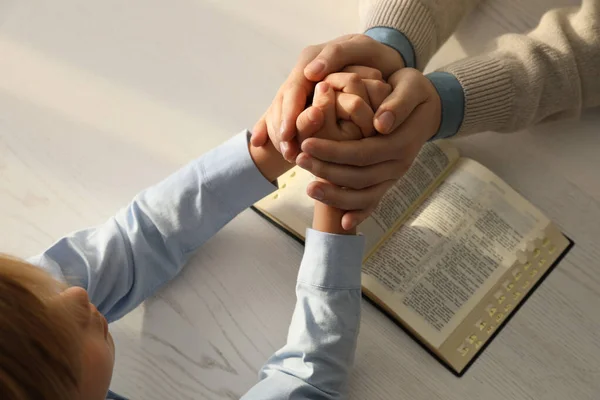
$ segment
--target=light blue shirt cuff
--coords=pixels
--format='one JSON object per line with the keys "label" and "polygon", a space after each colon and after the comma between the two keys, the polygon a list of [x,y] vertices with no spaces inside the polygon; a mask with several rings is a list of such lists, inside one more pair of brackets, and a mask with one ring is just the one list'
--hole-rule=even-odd
{"label": "light blue shirt cuff", "polygon": [[440,97],[442,108],[441,122],[438,131],[430,140],[434,140],[448,138],[454,136],[459,130],[464,118],[464,108],[465,104],[464,91],[461,85],[455,76],[449,73],[443,72],[434,72],[426,75],[435,87]]}
{"label": "light blue shirt cuff", "polygon": [[325,233],[311,229],[307,229],[304,256],[299,270],[298,283],[332,289],[361,289],[361,267],[365,244],[365,236],[355,235],[341,235]]}
{"label": "light blue shirt cuff", "polygon": [[415,53],[412,44],[404,34],[395,29],[387,27],[373,27],[366,31],[364,34],[379,42],[397,50],[403,59],[405,67],[415,68],[416,64]]}

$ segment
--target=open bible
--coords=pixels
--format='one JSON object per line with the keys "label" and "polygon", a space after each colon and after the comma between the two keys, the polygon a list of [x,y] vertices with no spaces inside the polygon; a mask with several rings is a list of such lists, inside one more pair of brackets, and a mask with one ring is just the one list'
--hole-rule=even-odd
{"label": "open bible", "polygon": [[[488,169],[473,160],[460,157],[457,150],[444,140],[425,145],[406,175],[395,184],[369,218],[357,228],[366,238],[366,248],[362,277],[363,294],[393,319],[459,377],[475,359],[558,261],[573,245],[548,218]],[[302,242],[306,228],[311,226],[314,202],[306,193],[306,186],[314,177],[296,166],[278,179],[279,190],[255,204],[254,209],[266,218]]]}

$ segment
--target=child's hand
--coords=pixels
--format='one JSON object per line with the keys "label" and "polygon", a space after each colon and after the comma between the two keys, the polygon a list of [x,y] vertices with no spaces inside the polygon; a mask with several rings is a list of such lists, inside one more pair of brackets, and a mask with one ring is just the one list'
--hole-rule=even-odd
{"label": "child's hand", "polygon": [[[300,145],[306,138],[315,137],[337,141],[356,140],[366,137],[373,136],[376,132],[373,125],[374,112],[390,94],[392,90],[391,86],[380,79],[376,79],[379,71],[364,67],[348,67],[344,72],[331,74],[322,82],[317,85],[312,105],[301,113],[296,122],[297,138]],[[317,124],[319,128],[315,131]],[[374,78],[364,78],[365,76]]]}

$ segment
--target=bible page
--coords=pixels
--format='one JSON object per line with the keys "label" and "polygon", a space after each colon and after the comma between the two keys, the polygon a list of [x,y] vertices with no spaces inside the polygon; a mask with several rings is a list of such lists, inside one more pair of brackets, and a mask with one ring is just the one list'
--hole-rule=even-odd
{"label": "bible page", "polygon": [[424,146],[407,172],[384,196],[376,209],[358,228],[359,232],[366,234],[366,256],[385,240],[386,235],[415,209],[436,186],[459,158],[458,150],[450,145],[448,141],[438,141],[433,143],[429,143]]}
{"label": "bible page", "polygon": [[376,301],[386,306],[414,331],[433,347],[439,347],[505,272],[515,261],[519,250],[524,249],[528,241],[535,239],[550,222],[547,218],[499,178],[486,168],[472,160],[460,159],[448,176],[400,228],[375,252],[367,259],[363,269],[363,286],[368,294],[375,295]]}

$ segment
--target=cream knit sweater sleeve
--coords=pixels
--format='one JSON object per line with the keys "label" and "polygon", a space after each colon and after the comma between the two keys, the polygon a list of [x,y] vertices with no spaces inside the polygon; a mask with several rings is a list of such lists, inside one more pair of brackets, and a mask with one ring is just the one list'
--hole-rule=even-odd
{"label": "cream knit sweater sleeve", "polygon": [[[545,121],[578,116],[583,108],[600,106],[600,0],[583,0],[579,8],[554,9],[546,13],[537,27],[527,35],[511,34],[501,37],[496,43],[495,49],[487,54],[463,59],[440,69],[455,76],[462,86],[465,101],[464,116],[458,134],[467,134],[485,131],[513,132]],[[403,33],[411,42],[416,55],[418,68],[422,69],[434,53],[453,32],[462,18],[479,1],[473,0],[362,0],[361,11],[365,28],[380,26],[392,27]]]}
{"label": "cream knit sweater sleeve", "polygon": [[484,131],[513,132],[545,121],[579,116],[582,109],[600,105],[600,0],[584,0],[579,8],[557,9],[547,12],[533,31],[526,35],[510,34],[499,38],[495,50],[490,53],[457,61],[441,69],[454,75],[463,87],[465,104],[463,121],[458,134],[466,134]]}
{"label": "cream knit sweater sleeve", "polygon": [[393,28],[405,35],[412,45],[416,60],[416,68],[422,71],[435,53],[454,32],[462,19],[478,4],[481,0],[360,0],[359,7],[360,18],[363,31],[376,27],[386,27]]}

